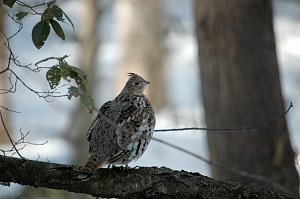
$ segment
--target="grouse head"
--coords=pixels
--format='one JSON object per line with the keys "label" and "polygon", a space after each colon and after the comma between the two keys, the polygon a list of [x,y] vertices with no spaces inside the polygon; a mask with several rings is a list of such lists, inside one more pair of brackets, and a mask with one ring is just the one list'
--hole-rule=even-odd
{"label": "grouse head", "polygon": [[140,95],[143,94],[144,91],[147,85],[151,83],[150,82],[144,79],[140,76],[134,73],[127,73],[130,77],[126,83],[124,88],[122,92],[131,92],[131,93]]}

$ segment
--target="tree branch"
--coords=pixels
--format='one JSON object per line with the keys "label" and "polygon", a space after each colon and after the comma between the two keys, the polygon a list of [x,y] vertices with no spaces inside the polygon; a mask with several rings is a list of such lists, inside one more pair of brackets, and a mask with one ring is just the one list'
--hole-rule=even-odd
{"label": "tree branch", "polygon": [[290,110],[293,106],[292,101],[289,106],[285,112],[279,117],[267,122],[262,123],[255,126],[242,127],[224,128],[214,128],[196,127],[182,128],[164,129],[157,129],[153,131],[157,132],[161,132],[184,131],[198,130],[203,131],[240,131],[238,132],[245,130],[251,130],[261,128],[272,125],[276,123],[280,120],[284,119],[286,115]]}
{"label": "tree branch", "polygon": [[255,196],[255,198],[278,198],[282,199],[287,198],[291,199],[292,197],[279,194],[270,191],[264,188],[252,184],[247,186],[243,186],[237,183],[230,183],[214,180],[198,173],[194,173],[183,171],[175,171],[164,167],[160,168],[152,167],[144,167],[137,169],[125,169],[122,167],[117,167],[110,169],[99,169],[91,178],[86,181],[82,181],[77,177],[82,173],[74,166],[51,163],[14,158],[0,155],[0,182],[10,182],[37,187],[43,187],[60,190],[60,189],[72,192],[89,194],[93,196],[127,198],[204,198],[251,198]]}
{"label": "tree branch", "polygon": [[152,140],[159,142],[173,148],[192,156],[208,164],[213,167],[219,168],[225,171],[227,171],[237,175],[245,177],[264,184],[269,186],[269,188],[271,188],[282,193],[288,194],[290,195],[293,193],[292,192],[283,186],[278,183],[273,181],[266,177],[259,175],[258,175],[234,168],[224,166],[224,165],[214,162],[203,157],[191,151],[189,151],[183,148],[166,141],[153,137]]}
{"label": "tree branch", "polygon": [[9,140],[13,147],[15,151],[19,156],[19,157],[23,159],[25,158],[21,155],[16,147],[16,146],[9,133],[4,121],[4,118],[3,118],[1,110],[0,111],[0,116],[1,122],[6,133],[9,139]]}

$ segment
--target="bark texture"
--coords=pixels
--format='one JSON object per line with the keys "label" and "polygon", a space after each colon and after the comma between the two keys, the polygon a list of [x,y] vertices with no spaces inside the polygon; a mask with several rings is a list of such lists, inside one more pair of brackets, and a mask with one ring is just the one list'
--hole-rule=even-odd
{"label": "bark texture", "polygon": [[182,171],[174,171],[165,167],[159,168],[154,167],[150,168],[145,167],[137,169],[130,169],[126,170],[122,167],[107,169],[99,169],[95,175],[85,182],[77,178],[81,173],[77,171],[76,166],[66,165],[13,158],[0,155],[0,182],[12,182],[24,185],[34,186],[35,188],[42,187],[79,193],[85,193],[94,196],[109,198],[115,197],[120,198],[196,198],[209,199],[214,198],[218,199],[231,198],[262,198],[277,199],[294,198],[275,193],[253,184],[248,186],[241,186],[240,184],[231,182],[231,183],[213,180],[198,173],[193,173]]}
{"label": "bark texture", "polygon": [[[199,51],[202,88],[206,122],[208,128],[224,128],[254,126],[273,119],[280,115],[284,112],[284,104],[281,91],[272,21],[272,0],[232,0],[228,1],[222,0],[195,0],[195,13]],[[291,148],[286,121],[282,120],[274,125],[245,132],[208,132],[208,142],[211,160],[227,167],[235,168],[267,177],[271,180],[280,184],[298,195],[299,179],[294,163],[294,153]],[[219,179],[229,181],[236,181],[248,184],[254,181],[236,175],[217,168],[213,168],[213,176]]]}

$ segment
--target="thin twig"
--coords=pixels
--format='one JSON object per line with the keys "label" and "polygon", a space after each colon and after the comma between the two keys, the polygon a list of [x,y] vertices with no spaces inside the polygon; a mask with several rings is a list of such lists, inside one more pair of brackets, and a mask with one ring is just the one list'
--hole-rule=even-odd
{"label": "thin twig", "polygon": [[47,3],[42,3],[37,5],[31,6],[27,4],[22,1],[17,0],[16,3],[21,6],[24,7],[28,8],[34,12],[33,14],[39,15],[43,14],[38,12],[33,8],[36,8],[42,6],[47,5]]}
{"label": "thin twig", "polygon": [[[27,69],[34,72],[38,72],[43,68],[33,68],[29,67],[33,64],[22,65],[17,56],[15,56],[12,49],[10,45],[10,40],[14,38],[23,28],[23,24],[22,22],[17,20],[13,17],[9,15],[10,18],[19,25],[18,29],[11,35],[9,36],[5,34],[3,30],[0,30],[6,40],[4,44],[7,50],[9,55],[8,57],[8,61],[6,67],[2,70],[0,71],[0,75],[1,75],[7,72],[10,72],[8,79],[10,84],[10,88],[6,89],[4,88],[0,88],[0,94],[13,93],[15,93],[17,88],[17,83],[19,82],[30,91],[36,94],[38,97],[43,98],[48,102],[57,97],[65,97],[69,95],[67,94],[62,94],[56,89],[55,89],[51,91],[37,91],[32,88],[25,83],[17,74],[11,67],[12,62],[16,66]],[[18,5],[24,6],[31,9],[44,5],[46,5],[45,3],[37,5],[38,6],[30,6],[27,4],[21,1],[17,1]],[[67,55],[66,55],[62,57],[53,57],[47,58],[47,60],[51,59],[55,59],[59,61],[60,61],[64,59],[69,56]],[[13,75],[15,79],[12,79],[12,75]],[[44,61],[41,59],[40,63]],[[46,59],[43,60],[45,61]]]}
{"label": "thin twig", "polygon": [[16,113],[22,113],[17,111],[16,111],[12,109],[10,109],[1,105],[0,104],[0,108],[4,109],[4,110]]}
{"label": "thin twig", "polygon": [[166,141],[153,137],[152,140],[159,142],[172,148],[176,149],[194,157],[201,160],[206,163],[212,166],[217,168],[222,169],[235,174],[241,176],[255,180],[262,182],[267,185],[270,185],[278,190],[279,190],[287,194],[293,195],[293,193],[292,192],[281,185],[275,182],[274,182],[267,178],[266,177],[251,173],[237,169],[227,167],[207,159],[197,154],[178,146],[170,143]]}
{"label": "thin twig", "polygon": [[2,114],[1,109],[0,111],[0,115],[2,124],[8,137],[10,141],[10,142],[18,155],[19,155],[20,158],[25,159],[19,152],[14,143],[14,142],[11,137],[5,124]]}
{"label": "thin twig", "polygon": [[293,106],[292,102],[291,102],[288,108],[280,117],[268,122],[263,123],[256,126],[246,127],[225,128],[212,128],[198,127],[182,128],[164,129],[157,129],[153,131],[158,132],[162,132],[179,131],[189,131],[193,130],[208,131],[234,131],[251,130],[256,129],[268,126],[273,124],[284,118],[285,116],[290,110]]}
{"label": "thin twig", "polygon": [[35,63],[36,68],[40,63],[47,62],[47,61],[55,59],[55,60],[62,61],[71,55],[65,55],[62,57],[49,57],[41,60]]}
{"label": "thin twig", "polygon": [[7,77],[8,79],[10,84],[10,88],[6,89],[4,89],[0,88],[0,94],[13,93],[15,93],[16,92],[17,84],[18,81],[16,79],[16,82],[15,80],[13,84],[12,79],[12,73],[9,73],[11,74]]}
{"label": "thin twig", "polygon": [[[64,97],[68,95],[66,94],[59,95],[61,93],[55,90],[57,89],[55,89],[52,91],[37,91],[33,89],[24,82],[15,72],[10,69],[9,69],[12,74],[14,75],[17,80],[17,81],[21,82],[24,87],[25,87],[30,91],[34,93],[39,97],[44,98],[47,102],[48,98],[53,97]],[[57,95],[53,95],[53,94],[57,94]]]}
{"label": "thin twig", "polygon": [[28,132],[24,134],[22,131],[22,129],[19,130],[20,136],[20,138],[16,141],[14,141],[14,143],[15,147],[12,146],[11,149],[6,150],[0,149],[0,150],[3,154],[5,157],[7,153],[11,153],[11,157],[12,156],[17,153],[16,150],[16,148],[19,152],[20,151],[26,147],[28,145],[44,145],[48,143],[48,140],[45,141],[41,143],[37,143],[33,142],[25,141],[25,139],[29,134],[29,132]]}
{"label": "thin twig", "polygon": [[17,144],[15,145],[22,144],[37,145],[44,145],[48,143],[48,140],[45,141],[41,143],[37,143],[33,142],[25,141],[25,139],[29,134],[29,130],[28,132],[24,134],[22,131],[22,129],[19,130],[20,135],[20,139],[15,142]]}

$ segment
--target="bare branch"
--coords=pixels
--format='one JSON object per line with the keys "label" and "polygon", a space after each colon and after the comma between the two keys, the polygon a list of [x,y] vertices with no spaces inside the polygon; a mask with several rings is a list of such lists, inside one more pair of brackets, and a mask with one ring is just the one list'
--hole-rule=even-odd
{"label": "bare branch", "polygon": [[16,113],[22,113],[17,111],[16,111],[12,109],[10,109],[1,105],[0,104],[0,108],[4,109],[4,110]]}
{"label": "bare branch", "polygon": [[[17,83],[19,82],[26,88],[30,91],[36,94],[38,97],[43,98],[47,101],[51,101],[54,99],[52,98],[61,97],[65,97],[69,95],[65,94],[60,94],[60,92],[58,92],[58,88],[51,91],[37,91],[32,88],[25,83],[16,73],[11,67],[12,62],[15,66],[27,69],[33,72],[38,72],[43,68],[48,68],[46,67],[41,67],[31,68],[32,63],[24,65],[19,61],[17,56],[15,56],[12,49],[10,45],[10,40],[20,33],[20,32],[23,28],[23,24],[21,21],[17,20],[12,16],[8,15],[15,23],[19,24],[18,28],[12,35],[8,36],[1,30],[2,34],[3,34],[6,41],[5,41],[4,45],[9,53],[8,60],[6,67],[1,71],[0,70],[0,75],[1,75],[7,72],[10,72],[8,79],[10,84],[10,88],[6,89],[7,88],[0,88],[0,94],[13,93],[15,93],[17,88]],[[21,1],[17,1],[18,4],[24,7],[30,8],[30,9],[34,10],[34,8],[44,5],[48,4],[44,3],[34,6],[30,6],[27,4]],[[65,56],[60,58],[56,58],[54,59],[61,60],[65,58],[69,56],[65,55]],[[12,78],[13,75],[15,79]]]}
{"label": "bare branch", "polygon": [[41,143],[37,143],[33,142],[25,141],[25,139],[29,134],[29,130],[28,132],[24,134],[22,131],[22,129],[19,130],[20,135],[20,139],[15,142],[17,144],[23,144],[38,145],[44,145],[48,143],[48,141],[45,141]]}
{"label": "bare branch", "polygon": [[30,91],[34,93],[39,97],[41,98],[45,98],[46,101],[50,100],[49,99],[49,98],[54,97],[65,97],[68,95],[66,94],[60,95],[60,92],[57,92],[57,89],[55,89],[51,91],[37,91],[33,89],[24,82],[14,71],[10,70],[10,72],[14,75],[17,80],[17,81],[21,82],[24,87],[25,87]]}
{"label": "bare branch", "polygon": [[46,6],[48,4],[44,2],[44,3],[39,4],[31,6],[30,5],[25,3],[22,1],[17,0],[16,3],[21,6],[29,9],[34,13],[32,14],[40,15],[43,13],[40,13],[37,11],[35,9],[42,6]]}
{"label": "bare branch", "polygon": [[15,151],[19,156],[20,158],[24,159],[24,158],[19,152],[15,145],[15,144],[10,135],[4,121],[1,110],[0,111],[0,115],[2,124],[8,137],[10,141],[10,142],[15,150]]}
{"label": "bare branch", "polygon": [[15,79],[14,84],[12,78],[12,73],[10,73],[8,77],[8,80],[10,84],[10,88],[6,89],[1,88],[0,90],[0,94],[14,93],[16,92],[17,84],[18,81],[16,80]]}
{"label": "bare branch", "polygon": [[152,140],[153,140],[168,146],[183,152],[196,158],[214,167],[222,169],[241,176],[251,179],[261,182],[266,185],[269,185],[275,189],[287,194],[291,195],[292,193],[291,191],[279,184],[263,176],[258,175],[244,171],[238,169],[226,167],[225,166],[212,161],[205,158],[193,152],[187,150],[183,148],[176,145],[170,143],[166,141],[156,138],[152,138]]}
{"label": "bare branch", "polygon": [[28,132],[24,134],[22,131],[22,129],[19,130],[20,138],[16,141],[14,141],[14,145],[9,149],[5,150],[4,149],[0,149],[0,150],[4,156],[9,155],[13,156],[13,155],[17,154],[17,151],[21,151],[23,149],[28,145],[44,145],[48,143],[48,141],[45,141],[41,143],[37,143],[28,141],[25,141],[25,139],[29,134],[29,132]]}
{"label": "bare branch", "polygon": [[38,69],[38,65],[44,62],[46,62],[50,60],[54,60],[53,59],[58,61],[62,61],[71,55],[65,55],[62,57],[49,57],[41,60],[35,63],[35,65]]}
{"label": "bare branch", "polygon": [[265,122],[264,123],[254,126],[248,127],[244,127],[226,128],[212,128],[198,127],[182,128],[164,129],[156,129],[155,132],[161,132],[178,131],[189,131],[193,130],[208,131],[236,131],[251,130],[260,128],[272,125],[276,123],[280,120],[284,118],[285,116],[290,110],[293,106],[292,101],[289,106],[285,112],[278,118],[271,120],[273,121]]}
{"label": "bare branch", "polygon": [[[2,31],[7,41],[8,41],[10,40],[18,34],[20,33],[20,32],[23,28],[23,24],[22,22],[17,20],[12,16],[8,14],[9,18],[11,18],[13,21],[19,25],[18,28],[18,30],[10,36],[9,37],[4,34],[4,31]],[[9,43],[6,44],[9,46]],[[9,48],[10,50],[10,47]]]}

